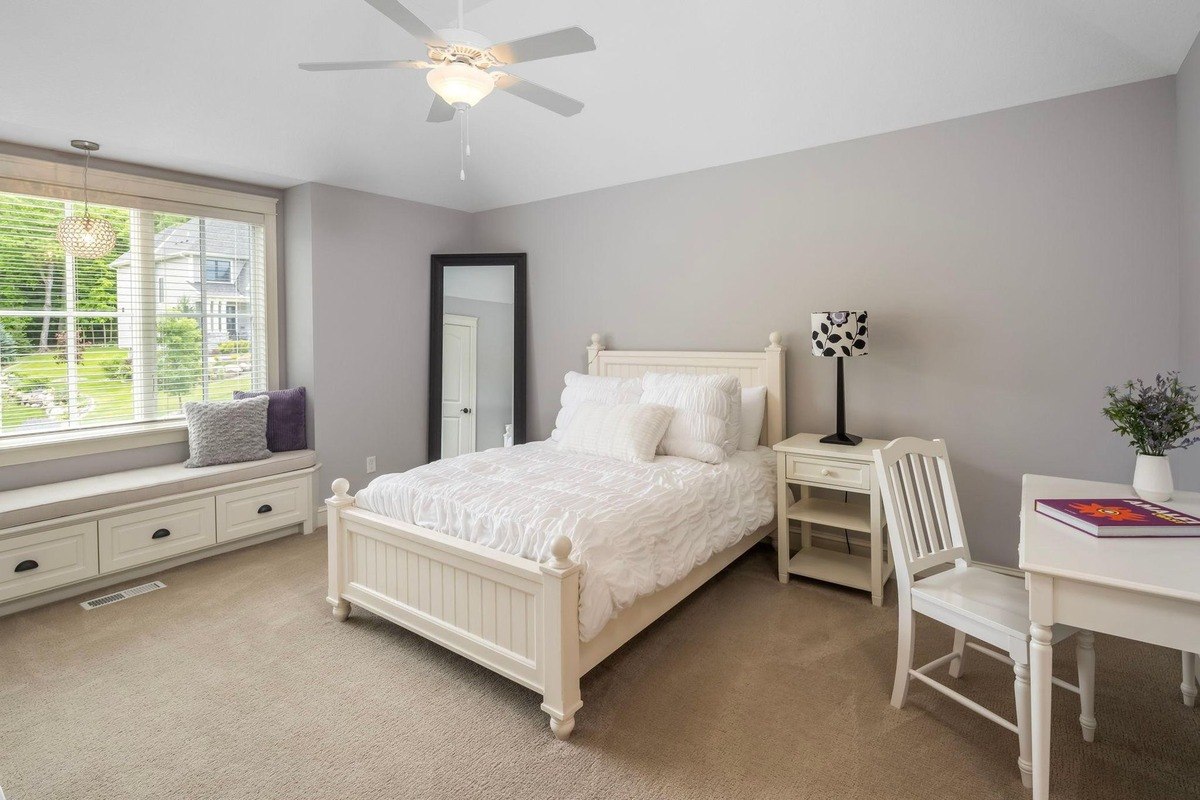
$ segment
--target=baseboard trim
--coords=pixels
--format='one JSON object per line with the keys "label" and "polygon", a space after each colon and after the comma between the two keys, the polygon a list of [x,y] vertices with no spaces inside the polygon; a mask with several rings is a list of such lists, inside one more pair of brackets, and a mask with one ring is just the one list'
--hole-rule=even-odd
{"label": "baseboard trim", "polygon": [[185,564],[298,533],[302,530],[302,523],[297,523],[290,526],[187,553],[161,561],[135,567],[124,571],[99,576],[25,597],[19,598],[0,604],[0,617],[67,599],[93,593],[94,591],[164,571]]}
{"label": "baseboard trim", "polygon": [[[811,536],[814,546],[846,552],[846,537],[841,533],[814,527]],[[1025,578],[1025,573],[1017,568],[977,560],[972,562],[976,566],[982,567],[998,573],[1021,578]],[[869,557],[870,551],[868,543],[862,538],[852,534],[850,538],[850,553],[857,556]],[[793,551],[799,548],[799,530],[791,530],[791,536]]]}
{"label": "baseboard trim", "polygon": [[325,527],[327,523],[327,507],[324,505],[320,505],[315,512],[315,527]]}

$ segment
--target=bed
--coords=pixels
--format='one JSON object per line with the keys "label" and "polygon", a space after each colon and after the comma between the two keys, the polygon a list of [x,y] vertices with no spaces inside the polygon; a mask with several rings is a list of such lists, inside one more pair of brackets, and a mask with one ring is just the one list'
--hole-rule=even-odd
{"label": "bed", "polygon": [[[541,694],[553,734],[563,740],[570,735],[581,703],[580,677],[775,529],[770,461],[766,450],[744,451],[717,467],[686,459],[661,456],[649,465],[604,464],[601,457],[568,456],[546,442],[438,461],[419,470],[419,480],[407,473],[378,480],[354,498],[345,479],[335,480],[328,507],[328,599],[337,618],[346,619],[353,604],[388,619]],[[588,372],[600,376],[639,377],[648,371],[736,375],[743,385],[768,387],[760,445],[770,446],[784,438],[784,346],[776,332],[763,352],[609,351],[597,334],[588,348]],[[538,508],[504,508],[502,496],[531,496],[537,487]],[[561,527],[580,541],[559,533],[549,519],[575,518]],[[475,503],[455,502],[454,495],[475,498]],[[746,519],[763,523],[746,531]]]}

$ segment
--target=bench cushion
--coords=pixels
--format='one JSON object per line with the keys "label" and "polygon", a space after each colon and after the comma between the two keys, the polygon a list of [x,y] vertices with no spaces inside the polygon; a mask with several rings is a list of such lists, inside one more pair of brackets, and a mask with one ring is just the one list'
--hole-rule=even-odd
{"label": "bench cushion", "polygon": [[0,530],[33,523],[194,491],[204,490],[251,479],[266,477],[314,466],[317,460],[314,450],[299,450],[274,454],[268,458],[256,461],[197,468],[185,468],[183,464],[173,464],[118,472],[75,480],[37,486],[0,493]]}

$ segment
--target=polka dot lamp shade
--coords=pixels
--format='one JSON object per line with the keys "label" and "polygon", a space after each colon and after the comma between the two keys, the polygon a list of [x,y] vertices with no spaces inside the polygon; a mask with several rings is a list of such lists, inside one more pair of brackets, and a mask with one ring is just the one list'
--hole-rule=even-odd
{"label": "polka dot lamp shade", "polygon": [[811,313],[812,339],[812,355],[824,357],[848,357],[866,355],[868,351],[867,311],[829,311]]}

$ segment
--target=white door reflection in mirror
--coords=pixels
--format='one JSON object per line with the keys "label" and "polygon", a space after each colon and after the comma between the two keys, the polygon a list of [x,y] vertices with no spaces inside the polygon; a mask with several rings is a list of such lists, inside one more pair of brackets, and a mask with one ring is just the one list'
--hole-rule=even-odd
{"label": "white door reflection in mirror", "polygon": [[446,458],[504,446],[506,433],[514,423],[515,311],[515,271],[512,265],[482,264],[445,266],[442,273],[442,349],[440,457]]}
{"label": "white door reflection in mirror", "polygon": [[443,320],[442,419],[441,457],[446,458],[475,451],[476,427],[476,365],[478,320],[474,317],[444,313]]}

